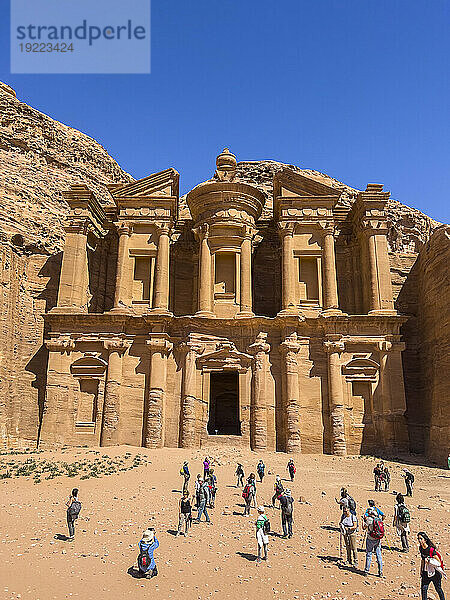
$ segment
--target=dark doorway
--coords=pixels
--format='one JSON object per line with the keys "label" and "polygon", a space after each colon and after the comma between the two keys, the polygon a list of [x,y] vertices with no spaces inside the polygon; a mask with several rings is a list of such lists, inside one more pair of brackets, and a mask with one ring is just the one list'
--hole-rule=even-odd
{"label": "dark doorway", "polygon": [[241,435],[241,430],[239,414],[239,395],[238,372],[232,372],[212,373],[210,374],[210,393],[209,418],[207,430],[210,435]]}

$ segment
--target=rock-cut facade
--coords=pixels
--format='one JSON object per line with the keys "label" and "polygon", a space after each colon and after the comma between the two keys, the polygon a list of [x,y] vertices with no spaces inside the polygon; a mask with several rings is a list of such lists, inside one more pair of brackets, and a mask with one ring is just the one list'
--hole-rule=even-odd
{"label": "rock-cut facade", "polygon": [[351,205],[340,202],[341,190],[286,166],[275,173],[270,193],[240,178],[235,157],[226,148],[217,158],[214,176],[179,198],[179,174],[171,168],[134,182],[109,184],[110,202],[101,206],[86,185],[74,185],[64,194],[69,205],[57,303],[44,317],[48,357],[45,396],[39,443],[44,449],[67,445],[107,446],[125,444],[151,448],[170,447],[194,448],[227,445],[260,451],[269,450],[343,455],[408,449],[400,328],[407,320],[394,309],[387,241],[386,205],[390,194],[379,184],[368,184]]}

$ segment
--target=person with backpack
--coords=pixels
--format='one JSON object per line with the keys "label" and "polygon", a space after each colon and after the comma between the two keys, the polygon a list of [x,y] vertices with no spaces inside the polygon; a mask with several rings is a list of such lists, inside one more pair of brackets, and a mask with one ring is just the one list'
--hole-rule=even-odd
{"label": "person with backpack", "polygon": [[381,541],[384,536],[384,525],[382,519],[379,517],[375,508],[371,507],[367,512],[367,517],[364,517],[363,528],[367,531],[366,544],[366,558],[364,576],[369,574],[372,558],[372,554],[375,553],[378,565],[378,576],[383,578],[383,566],[381,550]]}
{"label": "person with backpack", "polygon": [[374,469],[373,471],[375,484],[375,491],[381,491],[381,468],[379,462]]}
{"label": "person with backpack", "polygon": [[249,475],[249,477],[242,493],[243,498],[245,503],[243,516],[250,516],[250,510],[252,502],[256,495],[256,491],[253,479]]}
{"label": "person with backpack", "polygon": [[159,542],[156,537],[154,528],[150,528],[143,532],[142,538],[139,543],[139,554],[137,559],[139,572],[142,577],[150,578],[155,577],[158,573],[154,557],[154,552],[159,546]]}
{"label": "person with backpack", "polygon": [[180,470],[180,475],[184,477],[184,480],[182,494],[184,495],[185,492],[188,492],[188,483],[190,478],[190,474],[188,465],[188,461],[184,461],[183,465]]}
{"label": "person with backpack", "polygon": [[78,498],[79,489],[75,488],[72,491],[68,501],[66,502],[67,510],[67,521],[69,533],[68,541],[73,541],[75,533],[75,522],[81,510],[81,503]]}
{"label": "person with backpack", "polygon": [[265,473],[265,465],[262,459],[260,459],[257,466],[257,471],[261,484],[263,481],[263,480]]}
{"label": "person with backpack", "polygon": [[356,533],[358,529],[358,521],[356,516],[351,513],[348,507],[344,507],[340,522],[340,531],[343,537],[346,548],[347,556],[347,562],[356,568],[358,565]]}
{"label": "person with backpack", "polygon": [[210,459],[207,457],[204,458],[203,464],[204,472],[203,479],[206,480],[209,475],[209,472],[211,464]]}
{"label": "person with backpack", "polygon": [[249,477],[247,481],[248,482],[250,486],[250,490],[251,500],[250,502],[252,507],[256,508],[257,504],[256,497],[256,476],[254,473],[250,473]]}
{"label": "person with backpack", "polygon": [[356,503],[354,499],[349,495],[346,488],[341,488],[341,495],[339,501],[336,497],[335,500],[340,506],[342,511],[343,511],[345,507],[348,507],[351,513],[356,516]]}
{"label": "person with backpack", "polygon": [[210,467],[209,474],[209,475],[206,481],[207,481],[209,488],[210,493],[210,497],[209,508],[214,508],[215,503],[215,499],[217,491],[217,478],[215,474],[214,473],[214,469]]}
{"label": "person with backpack", "polygon": [[412,497],[413,493],[414,476],[407,468],[403,469],[403,476],[405,480],[406,490],[406,494],[404,494],[408,497]]}
{"label": "person with backpack", "polygon": [[286,469],[288,470],[290,476],[291,482],[293,482],[296,471],[295,465],[293,460],[294,459],[290,458],[287,465]]}
{"label": "person with backpack", "polygon": [[428,594],[428,587],[432,581],[440,600],[446,600],[442,588],[442,580],[444,573],[444,566],[441,554],[437,550],[436,545],[433,543],[425,532],[418,532],[419,550],[421,557],[421,596],[422,600],[427,600]]}
{"label": "person with backpack", "polygon": [[274,494],[272,498],[272,508],[276,508],[275,503],[276,499],[280,499],[281,495],[283,494],[284,488],[279,475],[276,475],[276,480],[274,484]]}
{"label": "person with backpack", "polygon": [[393,524],[396,528],[397,532],[401,539],[403,553],[409,551],[408,535],[410,532],[409,528],[410,518],[410,513],[408,509],[404,503],[404,499],[403,495],[399,493],[396,497],[396,504],[394,507],[394,513]]}
{"label": "person with backpack", "polygon": [[292,538],[293,533],[292,529],[293,517],[293,500],[290,489],[286,489],[279,499],[280,503],[282,523],[283,533],[283,538]]}
{"label": "person with backpack", "polygon": [[369,499],[368,501],[368,505],[369,505],[365,512],[364,517],[368,517],[368,511],[372,508],[373,508],[377,511],[377,516],[383,520],[384,522],[385,516],[385,515],[381,509],[377,506],[376,507],[376,502],[373,500]]}
{"label": "person with backpack", "polygon": [[191,502],[188,491],[185,491],[180,501],[179,506],[179,519],[178,530],[176,536],[181,535],[183,526],[184,524],[185,530],[184,534],[187,538],[189,528],[192,522],[192,507]]}
{"label": "person with backpack", "polygon": [[206,522],[210,524],[211,523],[209,515],[207,511],[207,507],[209,503],[209,485],[201,479],[199,481],[199,487],[198,498],[199,502],[198,507],[198,515],[194,522],[200,523],[202,514],[204,514]]}
{"label": "person with backpack", "polygon": [[237,477],[237,482],[236,487],[240,486],[244,487],[244,470],[242,464],[238,463],[237,466],[235,474]]}
{"label": "person with backpack", "polygon": [[265,514],[265,510],[263,506],[259,506],[257,510],[258,510],[258,517],[256,523],[256,536],[258,549],[257,560],[257,564],[261,563],[261,551],[264,550],[264,555],[262,559],[263,560],[267,561],[268,546],[269,541],[268,536],[269,531],[270,533],[270,523],[268,518]]}

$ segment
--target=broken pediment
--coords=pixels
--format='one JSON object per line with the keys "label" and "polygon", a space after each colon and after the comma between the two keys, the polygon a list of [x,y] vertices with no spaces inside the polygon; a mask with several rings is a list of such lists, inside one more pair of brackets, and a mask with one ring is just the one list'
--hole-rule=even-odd
{"label": "broken pediment", "polygon": [[109,188],[114,199],[148,197],[154,196],[159,197],[178,197],[179,193],[179,174],[173,167],[157,173],[153,174],[129,184],[122,186],[113,185]]}

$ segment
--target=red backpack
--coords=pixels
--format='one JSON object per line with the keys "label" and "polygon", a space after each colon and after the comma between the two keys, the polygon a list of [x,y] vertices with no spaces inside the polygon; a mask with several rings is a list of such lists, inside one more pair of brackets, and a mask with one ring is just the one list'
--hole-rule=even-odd
{"label": "red backpack", "polygon": [[384,536],[385,534],[383,521],[379,518],[377,517],[373,517],[372,525],[369,531],[371,537],[381,540]]}
{"label": "red backpack", "polygon": [[250,494],[250,486],[251,485],[247,484],[244,489],[242,493],[242,497],[246,500],[247,500]]}

